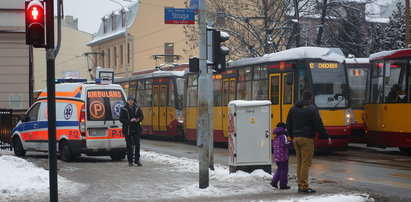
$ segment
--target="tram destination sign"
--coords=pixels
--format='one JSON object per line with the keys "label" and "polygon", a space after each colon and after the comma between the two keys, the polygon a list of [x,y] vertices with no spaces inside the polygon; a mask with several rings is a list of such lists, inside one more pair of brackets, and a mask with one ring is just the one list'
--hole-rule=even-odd
{"label": "tram destination sign", "polygon": [[175,8],[165,8],[165,24],[194,24],[195,22],[195,9],[191,9]]}

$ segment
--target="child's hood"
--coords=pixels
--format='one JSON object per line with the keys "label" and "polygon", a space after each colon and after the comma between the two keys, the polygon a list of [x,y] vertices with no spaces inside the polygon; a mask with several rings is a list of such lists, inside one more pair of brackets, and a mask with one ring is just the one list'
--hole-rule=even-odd
{"label": "child's hood", "polygon": [[285,128],[280,127],[276,127],[273,132],[273,134],[284,134],[285,132]]}

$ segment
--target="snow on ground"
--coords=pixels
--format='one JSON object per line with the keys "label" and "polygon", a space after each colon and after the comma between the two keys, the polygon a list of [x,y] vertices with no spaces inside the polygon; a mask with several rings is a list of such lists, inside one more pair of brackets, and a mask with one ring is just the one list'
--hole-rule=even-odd
{"label": "snow on ground", "polygon": [[[209,185],[209,187],[205,189],[198,189],[198,181],[194,184],[184,186],[180,189],[170,193],[170,195],[189,198],[190,197],[203,197],[201,196],[215,197],[240,194],[247,194],[258,193],[267,189],[271,189],[271,187],[267,186],[267,183],[273,176],[262,170],[256,170],[251,173],[247,173],[242,171],[238,171],[235,173],[229,174],[228,167],[218,164],[214,164],[215,169],[213,172],[211,169],[209,175],[211,180],[213,180],[213,185]],[[141,151],[141,156],[144,161],[149,161],[161,164],[165,164],[174,165],[171,167],[167,167],[173,172],[183,172],[198,173],[199,167],[198,160],[190,159],[183,157],[179,157],[147,151]],[[368,194],[360,193],[340,193],[342,194],[329,195],[311,196],[299,198],[295,198],[284,200],[279,200],[282,202],[325,202],[331,201],[336,202],[357,202],[374,201]],[[259,181],[259,184],[263,184],[264,188],[252,185],[251,184]],[[288,190],[284,190],[285,193]]]}
{"label": "snow on ground", "polygon": [[[45,195],[49,197],[49,171],[34,165],[34,164],[23,159],[15,156],[9,151],[0,150],[0,192],[1,194],[0,201],[19,200],[19,199],[26,200],[29,198],[31,200],[42,200]],[[76,194],[78,190],[85,187],[85,185],[75,183],[62,177],[58,176],[59,188],[59,194],[67,195]]]}
{"label": "snow on ground", "polygon": [[[221,197],[238,195],[243,194],[254,194],[272,192],[272,188],[267,185],[272,176],[262,170],[256,170],[251,173],[239,171],[230,175],[226,166],[215,164],[215,170],[210,172],[210,180],[214,181],[207,189],[199,189],[197,180],[187,182],[175,187],[174,190],[161,196],[162,199],[183,198],[189,199],[195,197]],[[30,198],[32,200],[44,199],[44,196],[48,196],[49,191],[48,189],[49,183],[48,178],[49,172],[21,158],[16,157],[9,151],[0,151],[0,192],[2,196],[0,201],[4,201],[24,199]],[[143,161],[150,161],[154,163],[163,164],[167,165],[167,172],[174,172],[192,174],[198,173],[198,161],[196,160],[148,151],[141,151],[141,157]],[[350,202],[356,202],[375,201],[365,193],[340,193],[332,195],[319,195],[295,198],[291,198],[286,200],[279,200],[282,202],[313,202],[333,201]],[[67,196],[78,194],[80,189],[84,189],[87,185],[76,183],[59,176],[59,194]],[[295,193],[295,190],[282,190],[281,193]]]}

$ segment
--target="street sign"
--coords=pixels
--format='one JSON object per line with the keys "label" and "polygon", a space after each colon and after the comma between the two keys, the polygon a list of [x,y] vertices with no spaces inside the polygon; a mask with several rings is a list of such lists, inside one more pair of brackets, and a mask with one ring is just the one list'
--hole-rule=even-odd
{"label": "street sign", "polygon": [[194,24],[194,9],[183,9],[169,8],[165,8],[165,24]]}

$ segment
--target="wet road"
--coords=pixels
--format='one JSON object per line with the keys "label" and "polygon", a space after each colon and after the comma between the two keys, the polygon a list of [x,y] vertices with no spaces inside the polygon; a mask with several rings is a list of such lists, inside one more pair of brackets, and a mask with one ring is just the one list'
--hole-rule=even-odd
{"label": "wet road", "polygon": [[[341,189],[348,190],[363,191],[371,195],[377,201],[411,201],[411,156],[403,154],[396,150],[390,150],[367,148],[363,145],[362,144],[351,145],[348,151],[344,152],[321,153],[315,155],[310,172],[311,183],[324,184],[329,184],[328,189]],[[150,181],[150,177],[153,178],[153,172],[148,171],[143,173],[133,172],[133,168],[126,167],[126,161],[114,162],[108,157],[91,157],[83,156],[72,162],[66,162],[58,161],[59,175],[78,182],[86,182],[89,186],[86,192],[105,193],[123,189],[136,181],[135,179]],[[169,154],[175,156],[198,159],[198,150],[195,144],[180,142],[176,142],[142,139],[142,150],[153,151],[159,153]],[[26,159],[46,169],[48,166],[47,154],[32,152],[28,152]],[[214,162],[219,164],[228,165],[228,153],[226,148],[222,147],[214,147]],[[295,182],[295,176],[296,164],[295,155],[291,153],[290,160],[290,176]],[[142,194],[129,195],[127,191],[115,192],[118,199],[131,199],[134,197],[138,197]],[[96,201],[100,196],[102,200],[109,198],[103,194],[100,194],[91,198]],[[70,197],[70,200],[86,201],[87,198],[75,198]],[[152,167],[144,162],[143,162],[144,166]],[[134,190],[138,187],[129,187],[130,189]],[[124,180],[128,174],[130,179]],[[154,197],[147,194],[147,198]],[[111,186],[100,185],[103,183]],[[75,172],[80,169],[82,172]],[[164,189],[168,189],[166,185]]]}

